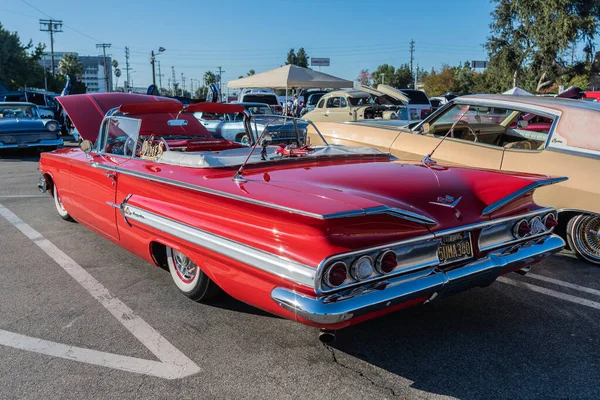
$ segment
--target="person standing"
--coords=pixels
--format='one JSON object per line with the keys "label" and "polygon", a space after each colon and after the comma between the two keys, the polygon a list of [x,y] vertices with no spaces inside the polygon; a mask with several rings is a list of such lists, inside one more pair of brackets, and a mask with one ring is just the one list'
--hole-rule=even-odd
{"label": "person standing", "polygon": [[298,97],[295,93],[293,97],[293,101],[292,112],[294,117],[298,117],[299,115],[299,104]]}

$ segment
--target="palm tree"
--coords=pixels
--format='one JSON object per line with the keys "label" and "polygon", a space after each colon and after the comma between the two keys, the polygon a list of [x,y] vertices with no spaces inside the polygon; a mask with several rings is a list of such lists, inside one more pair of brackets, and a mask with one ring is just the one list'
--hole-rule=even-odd
{"label": "palm tree", "polygon": [[83,65],[79,60],[76,54],[68,53],[63,56],[58,65],[58,73],[66,77],[66,76],[70,76],[72,80],[77,80],[82,76],[83,72]]}
{"label": "palm tree", "polygon": [[116,78],[115,83],[115,91],[118,87],[118,82],[121,75],[121,70],[119,68],[115,68],[114,71],[113,71]]}

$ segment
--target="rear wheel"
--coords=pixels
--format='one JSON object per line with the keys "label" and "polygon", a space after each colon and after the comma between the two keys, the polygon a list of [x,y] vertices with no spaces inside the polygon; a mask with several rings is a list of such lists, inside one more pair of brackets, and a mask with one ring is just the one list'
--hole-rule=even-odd
{"label": "rear wheel", "polygon": [[575,216],[569,220],[566,229],[566,237],[570,248],[578,257],[584,260],[600,266],[600,216],[580,214]]}
{"label": "rear wheel", "polygon": [[73,221],[72,217],[70,215],[64,207],[61,200],[59,196],[58,190],[56,185],[53,185],[53,194],[55,206],[58,213],[61,218],[68,221]]}
{"label": "rear wheel", "polygon": [[198,302],[205,301],[213,297],[219,293],[220,289],[187,255],[177,250],[168,247],[166,248],[167,258],[167,262],[173,280],[181,292],[193,300]]}

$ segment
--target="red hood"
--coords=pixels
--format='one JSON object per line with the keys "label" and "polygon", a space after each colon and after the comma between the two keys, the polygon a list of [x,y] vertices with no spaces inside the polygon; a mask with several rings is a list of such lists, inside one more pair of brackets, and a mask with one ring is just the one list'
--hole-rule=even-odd
{"label": "red hood", "polygon": [[86,94],[63,96],[55,97],[62,106],[80,135],[85,140],[95,141],[98,135],[102,120],[108,111],[116,107],[126,104],[163,101],[169,101],[178,102],[177,100],[164,97],[137,94],[123,93],[98,93],[94,94]]}
{"label": "red hood", "polygon": [[[274,200],[282,205],[314,212],[320,210],[335,210],[339,212],[358,212],[379,207],[395,208],[425,216],[438,222],[437,226],[431,226],[433,231],[455,226],[473,223],[490,219],[489,215],[482,215],[485,208],[491,204],[537,181],[547,179],[546,176],[512,173],[435,165],[428,167],[418,164],[409,164],[397,162],[370,162],[313,164],[293,167],[289,166],[266,171],[263,167],[258,170],[245,169],[244,178],[248,180],[244,185],[249,192],[271,194],[265,201]],[[447,195],[460,200],[454,209],[433,203],[445,199]],[[275,196],[275,191],[267,189],[275,186],[284,189],[279,196]],[[304,196],[295,196],[292,192],[302,192]],[[303,205],[296,202],[298,198],[303,198]],[[461,211],[458,220],[455,215],[456,210]]]}

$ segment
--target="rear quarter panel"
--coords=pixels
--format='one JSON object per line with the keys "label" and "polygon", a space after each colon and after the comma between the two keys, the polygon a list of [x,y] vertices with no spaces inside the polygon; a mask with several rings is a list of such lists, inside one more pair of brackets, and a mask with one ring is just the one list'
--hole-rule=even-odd
{"label": "rear quarter panel", "polygon": [[506,149],[502,166],[503,170],[546,174],[553,176],[568,176],[568,180],[555,185],[548,186],[536,190],[534,198],[537,203],[543,206],[551,206],[558,209],[567,208],[586,210],[600,213],[600,180],[597,173],[600,168],[600,160],[594,157],[577,155],[548,149],[541,151],[531,151],[515,149]]}

